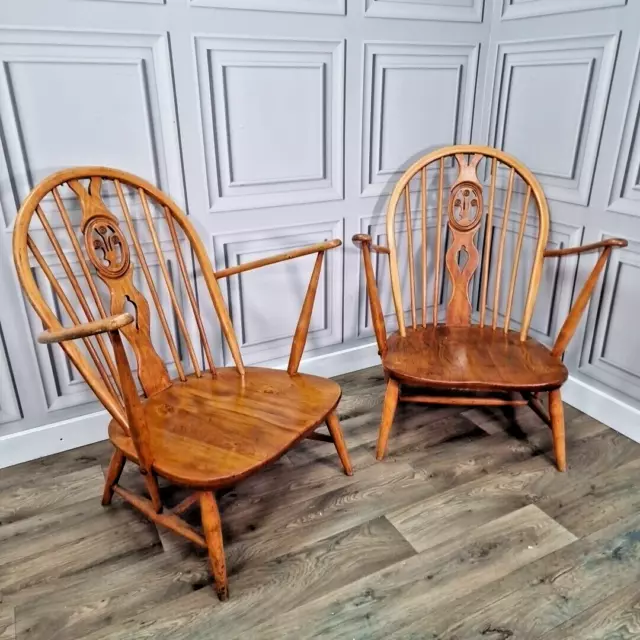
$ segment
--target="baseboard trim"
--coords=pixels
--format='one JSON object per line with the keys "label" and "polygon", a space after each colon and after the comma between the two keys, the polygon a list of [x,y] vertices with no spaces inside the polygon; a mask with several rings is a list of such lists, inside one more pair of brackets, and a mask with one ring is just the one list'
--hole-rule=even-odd
{"label": "baseboard trim", "polygon": [[[107,438],[108,415],[105,410],[0,437],[0,469],[101,441]],[[637,442],[640,442],[640,411],[571,376],[563,388],[563,397],[565,401]],[[340,351],[304,359],[300,367],[302,372],[327,377],[331,377],[374,366],[380,362],[375,343],[344,349]],[[280,362],[275,366],[283,368],[287,365]]]}
{"label": "baseboard trim", "polygon": [[636,442],[640,442],[640,410],[628,404],[571,375],[568,380],[562,388],[562,397],[564,401],[599,421],[607,425]]}
{"label": "baseboard trim", "polygon": [[0,437],[0,469],[101,441],[107,439],[107,429],[109,417],[105,410],[88,414]]}

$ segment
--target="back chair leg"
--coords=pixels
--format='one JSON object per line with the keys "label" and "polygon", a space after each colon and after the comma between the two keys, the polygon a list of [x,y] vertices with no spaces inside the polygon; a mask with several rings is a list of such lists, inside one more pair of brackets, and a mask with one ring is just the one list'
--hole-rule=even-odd
{"label": "back chair leg", "polygon": [[229,598],[228,585],[220,516],[214,493],[210,492],[202,492],[200,495],[200,502],[202,523],[205,539],[207,543],[209,558],[215,583],[215,587],[218,597],[222,602]]}
{"label": "back chair leg", "polygon": [[350,476],[353,475],[353,470],[352,466],[339,421],[335,411],[333,411],[326,417],[326,423],[336,448],[339,457],[344,469],[346,475]]}
{"label": "back chair leg", "polygon": [[549,392],[549,409],[553,439],[554,450],[558,471],[566,471],[566,453],[565,430],[564,413],[560,389],[556,389]]}
{"label": "back chair leg", "polygon": [[387,384],[384,400],[381,423],[378,438],[376,456],[378,460],[382,460],[386,453],[388,440],[398,402],[399,392],[399,383],[389,376]]}
{"label": "back chair leg", "polygon": [[102,500],[102,505],[105,506],[111,504],[114,492],[114,487],[118,482],[126,461],[124,454],[119,449],[115,449],[110,461],[105,480],[105,483]]}

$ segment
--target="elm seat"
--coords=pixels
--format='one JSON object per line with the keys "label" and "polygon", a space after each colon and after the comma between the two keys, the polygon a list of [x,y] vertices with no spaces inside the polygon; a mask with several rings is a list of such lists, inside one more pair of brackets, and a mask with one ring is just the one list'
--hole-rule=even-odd
{"label": "elm seat", "polygon": [[[188,218],[166,194],[137,176],[105,167],[77,167],[57,172],[40,182],[27,197],[16,218],[13,237],[13,254],[23,291],[47,330],[37,338],[43,344],[58,344],[113,418],[108,431],[114,450],[106,474],[102,503],[109,506],[115,493],[150,519],[208,551],[217,594],[223,600],[229,597],[221,520],[214,490],[229,486],[277,459],[303,438],[333,443],[345,473],[351,476],[353,470],[336,411],[341,391],[335,382],[297,373],[306,343],[325,255],[342,244],[338,238],[214,270],[205,246]],[[305,256],[316,256],[294,334],[286,370],[246,367],[221,288],[229,277]],[[213,328],[205,318],[216,319],[233,368],[217,369],[210,342]],[[159,476],[193,490],[179,504],[167,504],[157,484]],[[119,482],[127,460],[139,466],[147,494],[130,491]],[[188,509],[199,506],[201,529],[181,517]],[[326,422],[328,434],[313,431]]]}
{"label": "elm seat", "polygon": [[[361,249],[372,324],[387,380],[376,453],[378,460],[384,457],[398,402],[510,407],[527,405],[551,427],[557,468],[566,471],[565,423],[560,388],[568,377],[562,358],[613,249],[628,245],[623,238],[609,238],[578,247],[548,248],[550,217],[546,198],[536,176],[517,159],[499,149],[474,145],[455,145],[429,152],[406,169],[392,190],[386,211],[386,246],[375,244],[369,235],[358,233],[352,239]],[[546,260],[597,251],[601,253],[577,294],[550,350],[528,337]],[[378,286],[383,262],[388,266],[398,334],[388,337]],[[540,400],[539,392],[548,393],[548,410]],[[401,393],[402,385],[414,387],[410,393]],[[518,333],[510,331],[517,321]],[[415,393],[421,386],[426,393]]]}
{"label": "elm seat", "polygon": [[[154,455],[153,468],[155,472],[175,483],[206,489],[213,489],[238,481],[278,458],[296,443],[313,431],[336,406],[341,398],[340,386],[333,381],[306,374],[289,375],[286,371],[248,367],[243,381],[234,367],[218,369],[216,378],[189,376],[185,382],[175,381],[172,386],[144,401],[143,410],[150,429],[151,444]],[[113,419],[109,426],[109,438],[132,462],[139,462],[132,438],[126,435],[118,423]]]}
{"label": "elm seat", "polygon": [[429,325],[425,328],[407,329],[405,338],[396,333],[388,338],[387,351],[382,360],[385,371],[404,383],[436,388],[484,391],[491,391],[498,387],[504,390],[525,390],[534,392],[557,388],[567,380],[568,372],[561,359],[552,355],[549,349],[531,338],[521,342],[519,332],[510,331],[506,334],[487,327],[454,327]]}

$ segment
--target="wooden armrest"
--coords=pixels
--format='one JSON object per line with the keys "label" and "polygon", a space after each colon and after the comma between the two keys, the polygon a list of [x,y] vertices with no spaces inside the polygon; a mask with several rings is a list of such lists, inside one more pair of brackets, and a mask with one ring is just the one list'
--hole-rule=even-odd
{"label": "wooden armrest", "polygon": [[627,240],[619,238],[611,238],[593,243],[580,246],[560,249],[552,249],[544,251],[544,257],[557,257],[580,254],[610,247],[610,248],[619,247],[626,247],[628,244]]}
{"label": "wooden armrest", "polygon": [[371,258],[371,251],[384,254],[389,254],[390,252],[388,248],[372,244],[372,240],[370,236],[366,234],[355,234],[351,240],[355,243],[361,243],[361,248],[365,273],[365,279],[370,306],[374,332],[376,339],[379,354],[382,355],[387,351],[386,330],[384,316],[380,300]]}
{"label": "wooden armrest", "polygon": [[375,253],[384,254],[389,254],[390,252],[389,248],[379,245],[373,244],[371,236],[364,234],[355,234],[351,240],[356,244],[360,243],[368,245],[371,251]]}
{"label": "wooden armrest", "polygon": [[575,332],[581,317],[584,312],[593,292],[600,275],[604,269],[614,248],[627,246],[627,240],[614,238],[572,249],[555,251],[552,255],[570,255],[599,249],[603,249],[583,286],[573,304],[566,319],[561,328],[552,349],[552,354],[561,358]]}
{"label": "wooden armrest", "polygon": [[57,343],[70,340],[85,338],[107,332],[117,330],[134,322],[133,316],[128,313],[123,313],[91,322],[71,327],[45,331],[37,337],[37,341],[42,344]]}
{"label": "wooden armrest", "polygon": [[335,239],[282,253],[228,268],[215,272],[216,279],[219,279],[261,267],[316,253],[323,252],[341,246],[342,242],[338,239]]}

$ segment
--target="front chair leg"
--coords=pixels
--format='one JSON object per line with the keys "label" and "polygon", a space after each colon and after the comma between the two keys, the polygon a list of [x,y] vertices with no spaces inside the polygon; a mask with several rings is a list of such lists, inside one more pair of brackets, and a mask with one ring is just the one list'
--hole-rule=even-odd
{"label": "front chair leg", "polygon": [[215,583],[215,588],[219,599],[222,601],[228,600],[228,584],[224,551],[220,516],[217,504],[214,496],[212,492],[202,492],[200,495],[200,502],[202,523],[205,537],[207,544],[209,558]]}
{"label": "front chair leg", "polygon": [[387,383],[383,407],[382,416],[377,445],[376,458],[381,461],[384,457],[387,449],[387,444],[397,405],[399,394],[399,383],[389,376]]}
{"label": "front chair leg", "polygon": [[352,466],[339,421],[335,411],[333,411],[326,417],[326,423],[336,448],[339,457],[343,466],[346,475],[350,476],[353,475],[353,470]]}
{"label": "front chair leg", "polygon": [[114,492],[114,487],[118,482],[126,461],[126,459],[122,451],[118,449],[115,449],[110,461],[105,480],[105,483],[102,500],[102,505],[105,506],[111,504]]}
{"label": "front chair leg", "polygon": [[566,453],[565,430],[564,413],[560,389],[556,389],[549,392],[549,409],[553,439],[554,451],[558,470],[563,472],[566,471]]}

